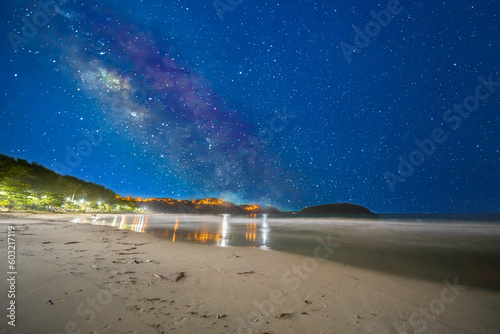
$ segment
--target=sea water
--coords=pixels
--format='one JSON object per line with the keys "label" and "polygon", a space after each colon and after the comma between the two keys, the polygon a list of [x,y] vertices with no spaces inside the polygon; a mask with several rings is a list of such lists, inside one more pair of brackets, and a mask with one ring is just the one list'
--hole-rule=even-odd
{"label": "sea water", "polygon": [[134,215],[107,215],[95,218],[78,218],[75,222],[103,225],[143,233],[150,233],[174,242],[186,242],[211,245],[222,247],[245,247],[254,248],[260,251],[282,251],[300,254],[304,256],[315,256],[315,252],[319,245],[328,245],[331,252],[326,259],[348,265],[393,273],[403,276],[420,277],[430,279],[438,279],[459,277],[463,283],[492,288],[500,289],[500,216],[442,215],[394,215],[367,217],[272,215],[260,214],[244,216],[226,215],[136,214]]}

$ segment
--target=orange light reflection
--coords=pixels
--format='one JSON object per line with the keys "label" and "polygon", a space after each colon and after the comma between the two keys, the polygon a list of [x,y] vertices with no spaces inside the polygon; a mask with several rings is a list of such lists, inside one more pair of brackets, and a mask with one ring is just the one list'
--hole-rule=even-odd
{"label": "orange light reflection", "polygon": [[172,242],[176,242],[175,241],[176,232],[178,227],[178,218],[177,216],[176,221],[174,228],[174,232],[173,235]]}

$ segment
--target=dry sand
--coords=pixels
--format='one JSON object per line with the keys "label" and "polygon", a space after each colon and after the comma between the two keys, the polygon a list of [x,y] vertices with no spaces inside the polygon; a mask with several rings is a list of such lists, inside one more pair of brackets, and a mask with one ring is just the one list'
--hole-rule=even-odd
{"label": "dry sand", "polygon": [[[259,249],[214,246],[173,242],[149,234],[118,230],[108,227],[69,223],[70,215],[54,215],[0,214],[0,231],[2,262],[1,301],[5,316],[8,303],[7,232],[8,225],[14,225],[17,257],[15,328],[8,324],[9,318],[2,316],[0,333],[264,333],[491,333],[500,333],[500,291],[456,285],[452,276],[447,282],[435,282],[405,277],[349,266],[318,258]],[[335,256],[335,245],[318,243],[317,256]],[[176,281],[180,271],[185,276]]]}

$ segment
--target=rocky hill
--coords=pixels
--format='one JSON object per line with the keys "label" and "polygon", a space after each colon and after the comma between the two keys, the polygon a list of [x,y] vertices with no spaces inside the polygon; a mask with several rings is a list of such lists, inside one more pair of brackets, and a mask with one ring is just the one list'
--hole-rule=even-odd
{"label": "rocky hill", "polygon": [[262,206],[255,204],[238,206],[232,202],[223,200],[219,198],[212,198],[189,200],[178,200],[170,198],[151,198],[145,199],[128,197],[126,198],[119,198],[121,199],[135,202],[137,206],[143,207],[147,212],[154,213],[177,213],[200,214],[259,214],[263,213],[278,214],[281,212],[274,207],[266,206]]}

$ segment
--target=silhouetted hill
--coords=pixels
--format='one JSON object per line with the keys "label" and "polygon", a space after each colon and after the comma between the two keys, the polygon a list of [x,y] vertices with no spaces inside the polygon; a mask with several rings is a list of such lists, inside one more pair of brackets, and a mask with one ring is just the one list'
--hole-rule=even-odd
{"label": "silhouetted hill", "polygon": [[318,205],[307,207],[299,211],[298,214],[316,214],[349,215],[356,215],[375,214],[365,207],[359,205],[347,203],[337,203],[333,204]]}

